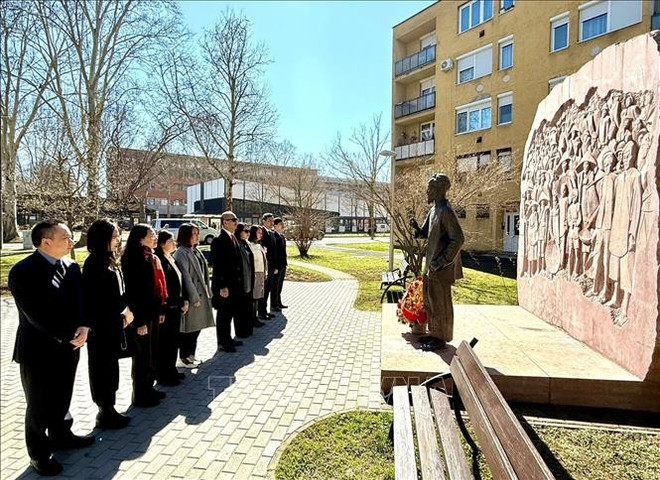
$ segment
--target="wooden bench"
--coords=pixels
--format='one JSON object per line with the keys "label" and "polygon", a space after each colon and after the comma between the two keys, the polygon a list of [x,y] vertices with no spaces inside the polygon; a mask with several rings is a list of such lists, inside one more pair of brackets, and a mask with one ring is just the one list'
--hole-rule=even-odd
{"label": "wooden bench", "polygon": [[[450,374],[439,375],[418,386],[394,386],[393,391],[394,419],[391,434],[394,445],[396,479],[407,480],[418,478],[411,412],[411,401],[420,462],[421,478],[426,479],[470,479],[474,477],[459,440],[457,424],[466,440],[473,450],[473,468],[478,469],[476,459],[477,447],[465,428],[460,412],[464,405],[486,461],[494,479],[519,479],[524,480],[553,479],[554,477],[496,386],[468,343],[462,342],[450,365]],[[448,396],[446,391],[430,388],[432,384],[443,383],[450,378],[453,380],[452,397]],[[454,414],[450,406],[450,398],[453,404]]]}
{"label": "wooden bench", "polygon": [[385,289],[382,294],[380,302],[382,303],[385,298],[392,287],[397,286],[401,287],[405,290],[407,283],[407,281],[413,277],[410,266],[406,260],[402,259],[396,269],[385,272],[381,275],[381,280],[380,289],[386,288]]}

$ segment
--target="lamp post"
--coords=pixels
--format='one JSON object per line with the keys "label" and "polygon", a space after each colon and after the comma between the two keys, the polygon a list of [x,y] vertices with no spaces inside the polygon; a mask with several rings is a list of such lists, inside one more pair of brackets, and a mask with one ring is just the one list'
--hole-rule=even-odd
{"label": "lamp post", "polygon": [[393,234],[393,221],[392,221],[394,206],[394,190],[395,172],[395,168],[396,152],[391,150],[382,150],[378,155],[381,156],[389,157],[391,163],[390,167],[391,171],[390,186],[390,230],[389,253],[389,270],[393,270],[394,257]]}

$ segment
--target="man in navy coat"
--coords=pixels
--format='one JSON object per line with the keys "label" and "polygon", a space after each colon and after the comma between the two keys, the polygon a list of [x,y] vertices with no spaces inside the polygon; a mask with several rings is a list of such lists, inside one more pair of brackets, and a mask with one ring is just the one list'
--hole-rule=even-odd
{"label": "man in navy coat", "polygon": [[31,466],[41,475],[51,476],[59,474],[63,467],[52,455],[54,450],[78,448],[90,445],[95,441],[93,436],[76,436],[71,431],[72,420],[68,412],[72,396],[79,351],[86,341],[89,330],[82,316],[81,287],[81,272],[77,263],[66,257],[73,247],[71,232],[63,222],[56,220],[47,220],[39,223],[32,229],[31,237],[37,251],[17,263],[9,273],[8,284],[19,311],[19,323],[13,355],[13,360],[20,364],[20,373],[27,404],[25,420],[25,438]]}

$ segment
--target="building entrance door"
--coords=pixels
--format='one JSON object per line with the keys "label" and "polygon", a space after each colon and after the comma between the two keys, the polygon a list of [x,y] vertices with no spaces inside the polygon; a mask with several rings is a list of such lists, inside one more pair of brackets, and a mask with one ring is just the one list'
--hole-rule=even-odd
{"label": "building entrance door", "polygon": [[518,248],[519,226],[520,215],[519,212],[506,212],[505,215],[503,250],[507,252],[517,252]]}

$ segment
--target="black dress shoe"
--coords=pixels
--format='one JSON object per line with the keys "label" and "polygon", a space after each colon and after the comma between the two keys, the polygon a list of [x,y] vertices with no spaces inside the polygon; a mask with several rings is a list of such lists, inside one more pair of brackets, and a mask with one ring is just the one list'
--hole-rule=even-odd
{"label": "black dress shoe", "polygon": [[235,352],[237,351],[235,347],[231,345],[227,344],[220,344],[222,345],[218,345],[218,350],[221,350],[227,352]]}
{"label": "black dress shoe", "polygon": [[281,308],[277,307],[273,307],[275,308],[271,308],[271,312],[280,312],[282,311]]}
{"label": "black dress shoe", "polygon": [[157,382],[158,385],[163,386],[177,386],[181,384],[180,380],[179,379],[177,375],[177,378],[171,378],[159,379]]}
{"label": "black dress shoe", "polygon": [[143,408],[148,408],[156,406],[160,403],[158,399],[154,396],[145,398],[140,398],[133,400],[132,404],[136,407]]}
{"label": "black dress shoe", "polygon": [[289,307],[286,305],[280,304],[278,307],[278,308],[283,309],[285,309]]}
{"label": "black dress shoe", "polygon": [[121,429],[127,426],[130,421],[130,417],[121,414],[114,409],[114,407],[101,407],[96,417],[96,427],[103,429]]}
{"label": "black dress shoe", "polygon": [[52,444],[54,450],[69,450],[87,447],[92,445],[95,441],[95,437],[93,435],[81,436],[71,434],[64,437],[53,439]]}
{"label": "black dress shoe", "polygon": [[164,399],[166,397],[166,393],[164,392],[153,389],[152,392],[152,396],[156,398],[158,400]]}
{"label": "black dress shoe", "polygon": [[254,319],[252,325],[256,328],[260,328],[264,326],[266,324],[256,319]]}
{"label": "black dress shoe", "polygon": [[236,346],[242,346],[244,342],[236,340],[232,339],[233,340],[230,340],[231,345]]}
{"label": "black dress shoe", "polygon": [[267,316],[268,320],[269,319],[275,318],[275,315],[270,313],[268,313]]}
{"label": "black dress shoe", "polygon": [[183,380],[187,377],[186,376],[185,374],[181,372],[177,372],[177,377],[175,378],[178,378],[179,380]]}
{"label": "black dress shoe", "polygon": [[44,476],[55,476],[59,474],[63,471],[63,467],[55,458],[51,456],[50,458],[42,460],[30,460],[30,465],[39,475]]}

